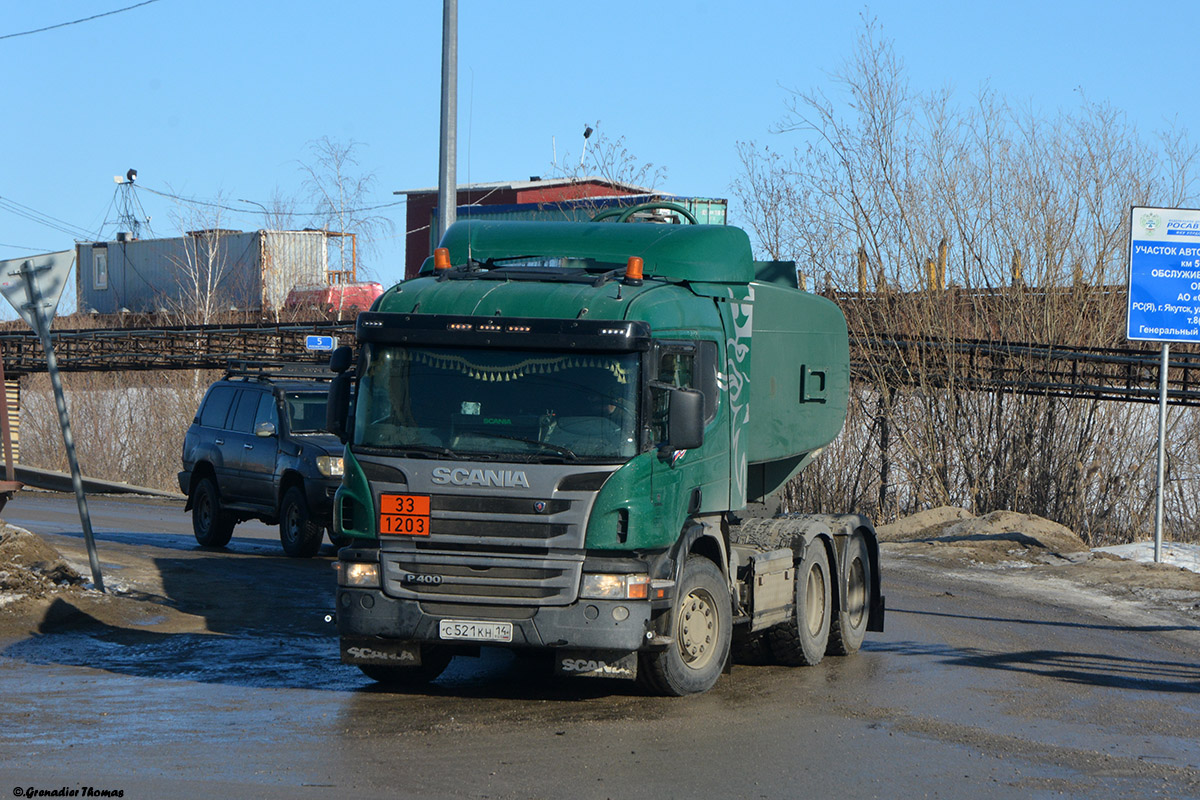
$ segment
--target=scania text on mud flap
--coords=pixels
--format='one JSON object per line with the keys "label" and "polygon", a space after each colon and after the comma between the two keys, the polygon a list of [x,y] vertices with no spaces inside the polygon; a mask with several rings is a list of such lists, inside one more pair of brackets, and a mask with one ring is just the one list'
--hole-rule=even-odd
{"label": "scania text on mud flap", "polygon": [[844,317],[833,303],[779,278],[779,263],[756,264],[745,232],[725,226],[477,221],[453,225],[418,277],[395,285],[356,321],[357,354],[344,347],[333,354],[328,426],[346,443],[344,477],[334,502],[334,525],[349,544],[339,554],[337,617],[343,658],[376,680],[399,683],[434,679],[453,656],[491,646],[554,651],[559,674],[639,679],[658,692],[675,695],[707,691],[729,667],[733,648],[751,647],[785,664],[804,665],[858,650],[867,631],[882,631],[884,613],[876,533],[861,515],[779,514],[781,490],[841,432],[849,394],[848,339]]}

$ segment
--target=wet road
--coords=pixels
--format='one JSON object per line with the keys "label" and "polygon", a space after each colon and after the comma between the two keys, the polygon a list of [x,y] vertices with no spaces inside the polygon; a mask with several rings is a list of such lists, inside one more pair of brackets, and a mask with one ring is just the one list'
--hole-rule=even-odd
{"label": "wet road", "polygon": [[[886,634],[870,634],[862,653],[803,669],[739,666],[707,695],[678,699],[650,697],[624,682],[551,680],[545,664],[500,653],[456,661],[434,685],[413,694],[383,692],[337,659],[336,638],[320,618],[333,596],[329,554],[300,562],[282,557],[274,528],[240,525],[228,553],[196,549],[182,504],[93,498],[91,509],[106,580],[119,585],[147,564],[174,605],[206,619],[210,635],[90,627],[4,642],[0,650],[0,781],[0,797],[28,789],[122,789],[125,797],[748,797],[1200,797],[1200,619],[1184,623],[1098,606],[1094,612],[1020,595],[1002,580],[962,580],[910,559],[888,558],[883,573],[889,605]],[[83,553],[72,498],[29,494],[5,508],[6,521],[34,530],[65,551]]]}

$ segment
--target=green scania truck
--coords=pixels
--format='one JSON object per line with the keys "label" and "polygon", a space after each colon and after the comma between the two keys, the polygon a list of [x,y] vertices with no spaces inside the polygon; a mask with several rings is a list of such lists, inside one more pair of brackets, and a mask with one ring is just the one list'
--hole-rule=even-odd
{"label": "green scania truck", "polygon": [[844,318],[833,302],[797,289],[794,268],[754,261],[746,233],[726,226],[488,221],[455,223],[419,275],[388,290],[356,321],[357,354],[345,347],[333,353],[328,426],[346,442],[343,483],[335,498],[335,532],[351,543],[339,550],[336,613],[342,659],[379,682],[402,683],[432,681],[455,655],[475,655],[485,646],[552,651],[558,673],[639,680],[658,693],[681,695],[709,690],[740,649],[799,666],[858,650],[867,631],[882,631],[884,611],[876,535],[864,516],[777,514],[782,487],[836,437],[844,422],[849,390],[848,338]]}

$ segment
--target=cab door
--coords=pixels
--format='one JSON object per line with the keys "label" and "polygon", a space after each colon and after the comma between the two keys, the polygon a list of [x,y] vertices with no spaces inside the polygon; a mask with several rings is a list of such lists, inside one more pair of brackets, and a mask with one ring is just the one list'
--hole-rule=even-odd
{"label": "cab door", "polygon": [[660,342],[654,354],[656,362],[651,374],[651,402],[650,423],[653,441],[666,443],[669,399],[672,389],[698,389],[704,396],[705,420],[705,444],[694,450],[661,450],[651,469],[652,501],[664,530],[677,534],[688,517],[710,508],[721,508],[727,501],[728,464],[720,455],[724,450],[720,443],[715,422],[718,409],[717,378],[717,343],[708,341]]}

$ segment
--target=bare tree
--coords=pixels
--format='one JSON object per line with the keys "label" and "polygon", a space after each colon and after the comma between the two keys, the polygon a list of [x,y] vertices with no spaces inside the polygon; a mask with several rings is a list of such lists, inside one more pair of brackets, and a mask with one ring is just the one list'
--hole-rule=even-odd
{"label": "bare tree", "polygon": [[178,203],[172,215],[173,220],[183,234],[179,250],[169,257],[174,265],[177,284],[173,291],[162,291],[161,298],[163,305],[173,317],[186,324],[206,324],[216,321],[236,304],[238,281],[226,242],[231,231],[223,227],[225,199],[219,195],[215,201],[201,206]]}
{"label": "bare tree", "polygon": [[[738,145],[743,171],[732,187],[760,249],[773,258],[793,258],[844,306],[853,335],[874,341],[930,338],[949,343],[973,339],[1123,347],[1123,306],[1114,300],[1124,279],[1129,206],[1189,203],[1196,188],[1196,149],[1180,130],[1147,140],[1120,110],[1082,98],[1078,108],[1047,117],[1011,106],[986,87],[968,104],[960,104],[949,91],[914,92],[892,43],[868,20],[852,58],[833,77],[834,93],[793,90],[775,133],[802,141],[788,153],[749,142]],[[808,507],[865,507],[885,517],[942,504],[962,505],[978,513],[1005,508],[1049,516],[1098,541],[1138,530],[1146,520],[1147,468],[1145,455],[1123,445],[1132,433],[1152,430],[1145,409],[1086,399],[968,391],[960,364],[900,346],[863,362],[869,380],[857,389],[845,435],[826,463],[808,471],[793,489],[793,501]],[[1191,454],[1197,432],[1176,425],[1176,445]],[[903,363],[909,387],[897,390],[890,368]],[[1200,475],[1200,466],[1179,463],[1175,475]],[[1018,373],[1034,366],[1015,357],[1008,367]],[[1178,501],[1179,513],[1194,506]]]}
{"label": "bare tree", "polygon": [[[612,140],[601,131],[600,120],[585,126],[585,135],[579,157],[574,157],[570,151],[564,151],[562,158],[551,164],[550,174],[555,178],[566,179],[579,185],[573,197],[568,191],[567,199],[586,200],[587,194],[585,184],[588,180],[596,179],[623,187],[636,187],[652,194],[659,184],[666,179],[667,171],[665,167],[642,161],[630,150],[623,134]],[[584,208],[592,214],[600,208],[584,202]]]}
{"label": "bare tree", "polygon": [[[313,226],[338,235],[338,255],[341,271],[351,271],[361,266],[353,263],[353,249],[356,245],[359,254],[372,254],[375,250],[375,240],[394,232],[395,226],[391,218],[375,212],[373,201],[376,177],[373,171],[364,171],[357,157],[364,145],[353,140],[343,143],[325,136],[309,143],[309,160],[301,163],[300,168],[304,176],[303,189],[313,207],[311,221]],[[355,238],[353,242],[348,238],[352,233]]]}
{"label": "bare tree", "polygon": [[287,196],[277,186],[265,204],[261,204],[253,201],[240,201],[250,203],[259,207],[263,230],[283,231],[296,229],[302,215],[297,210],[297,202],[295,198]]}

